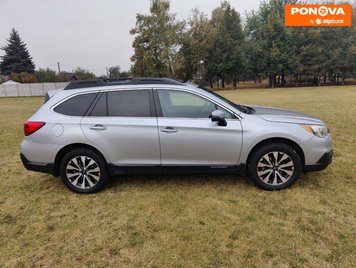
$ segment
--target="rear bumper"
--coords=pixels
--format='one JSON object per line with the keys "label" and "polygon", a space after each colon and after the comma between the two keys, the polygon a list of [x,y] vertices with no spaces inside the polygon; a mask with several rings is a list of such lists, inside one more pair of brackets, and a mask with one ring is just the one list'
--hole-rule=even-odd
{"label": "rear bumper", "polygon": [[318,160],[318,162],[314,165],[306,165],[304,169],[305,174],[306,173],[308,172],[324,170],[327,166],[331,164],[332,161],[333,151],[331,151],[326,153]]}
{"label": "rear bumper", "polygon": [[55,171],[54,164],[42,164],[30,162],[21,152],[20,157],[22,162],[26,169],[33,171],[55,175]]}

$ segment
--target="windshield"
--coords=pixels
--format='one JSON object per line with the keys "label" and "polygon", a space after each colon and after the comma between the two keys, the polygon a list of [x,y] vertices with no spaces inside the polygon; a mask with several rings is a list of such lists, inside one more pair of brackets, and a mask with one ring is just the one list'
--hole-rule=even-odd
{"label": "windshield", "polygon": [[241,112],[249,114],[252,113],[250,109],[253,109],[246,106],[236,104],[233,102],[220,95],[213,91],[202,86],[197,87],[201,89],[202,89],[207,92],[213,95],[226,102],[237,109]]}

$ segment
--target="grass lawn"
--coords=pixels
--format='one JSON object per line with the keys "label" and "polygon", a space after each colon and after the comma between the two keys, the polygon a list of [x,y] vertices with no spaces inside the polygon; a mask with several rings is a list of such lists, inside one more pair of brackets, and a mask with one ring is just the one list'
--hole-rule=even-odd
{"label": "grass lawn", "polygon": [[266,192],[255,187],[248,179],[230,175],[168,176],[126,176],[112,180],[107,189],[95,195],[80,195],[70,192],[57,177],[26,171],[19,160],[19,146],[23,136],[22,123],[41,106],[43,98],[0,98],[0,266],[19,267],[38,266],[51,267],[55,266],[128,267],[233,267],[255,266],[260,267],[356,267],[356,86],[319,88],[253,89],[218,92],[238,103],[274,106],[311,114],[327,122],[332,132],[334,141],[334,159],[332,165],[324,171],[305,175],[290,189],[277,192]]}

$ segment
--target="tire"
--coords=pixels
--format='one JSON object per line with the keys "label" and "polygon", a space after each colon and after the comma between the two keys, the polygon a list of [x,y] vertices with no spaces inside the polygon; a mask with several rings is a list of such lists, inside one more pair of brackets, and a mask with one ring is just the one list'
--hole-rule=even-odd
{"label": "tire", "polygon": [[96,152],[92,150],[85,148],[79,148],[71,151],[66,154],[63,158],[60,165],[60,175],[63,182],[71,191],[78,193],[84,193],[88,194],[97,192],[103,189],[107,184],[109,180],[109,175],[107,169],[107,165],[103,157]]}
{"label": "tire", "polygon": [[300,176],[302,165],[300,157],[295,150],[286,144],[274,143],[265,145],[257,149],[250,159],[248,167],[248,174],[251,180],[259,187],[266,190],[279,190],[287,188],[294,184],[295,182]]}

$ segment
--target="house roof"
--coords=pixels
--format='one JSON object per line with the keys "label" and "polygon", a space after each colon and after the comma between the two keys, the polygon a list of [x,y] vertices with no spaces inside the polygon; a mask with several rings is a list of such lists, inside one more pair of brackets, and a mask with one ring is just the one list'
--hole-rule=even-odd
{"label": "house roof", "polygon": [[78,80],[78,78],[76,74],[67,72],[63,72],[61,73],[62,77],[64,77],[66,81]]}
{"label": "house roof", "polygon": [[21,84],[12,80],[9,80],[5,82],[1,85],[12,85]]}

